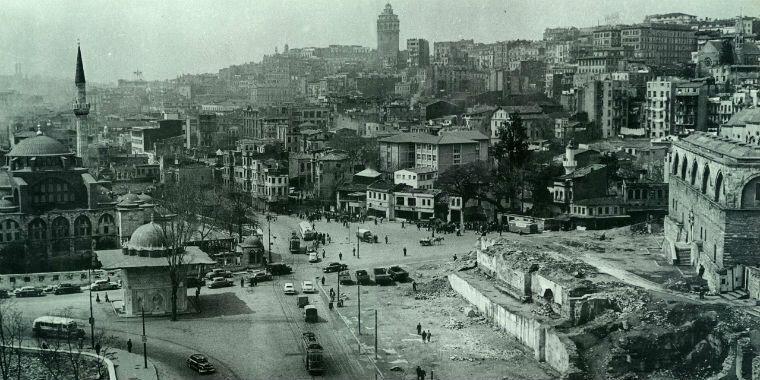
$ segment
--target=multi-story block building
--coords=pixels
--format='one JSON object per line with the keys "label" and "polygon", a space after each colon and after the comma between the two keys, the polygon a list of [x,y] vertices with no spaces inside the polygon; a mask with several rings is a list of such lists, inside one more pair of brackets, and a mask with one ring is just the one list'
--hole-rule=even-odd
{"label": "multi-story block building", "polygon": [[684,25],[666,24],[645,23],[621,28],[621,47],[633,50],[632,58],[643,60],[647,65],[659,65],[666,66],[680,63],[684,64],[690,62],[692,52],[697,51],[697,45],[695,33],[689,26]]}
{"label": "multi-story block building", "polygon": [[728,137],[723,133],[719,136],[702,133],[696,133],[674,142],[667,160],[666,179],[669,185],[669,213],[665,220],[665,243],[663,247],[666,257],[675,264],[689,266],[706,281],[713,292],[723,292],[752,287],[757,288],[757,267],[760,263],[760,257],[757,253],[760,237],[758,233],[760,214],[760,147]]}
{"label": "multi-story block building", "polygon": [[414,39],[407,39],[407,48],[408,56],[407,65],[410,67],[428,67],[430,64],[430,50],[429,43],[426,39],[416,38]]}
{"label": "multi-story block building", "polygon": [[670,78],[657,78],[656,80],[647,82],[646,103],[645,128],[647,132],[647,136],[651,138],[660,138],[674,133],[674,114],[675,84],[678,79]]}
{"label": "multi-story block building", "polygon": [[672,13],[647,15],[644,20],[645,23],[675,24],[682,25],[691,25],[697,21],[697,16],[676,12]]}
{"label": "multi-story block building", "polygon": [[441,174],[453,166],[463,165],[475,161],[487,161],[489,138],[478,131],[443,131],[440,136],[420,133],[402,133],[379,140],[380,158],[380,171],[393,172],[400,169],[419,167],[428,167],[436,170]]}
{"label": "multi-story block building", "polygon": [[578,89],[578,103],[577,110],[581,112],[586,112],[588,116],[588,120],[595,123],[599,137],[606,138],[617,136],[623,130],[628,127],[628,114],[630,105],[630,101],[634,92],[627,81],[616,80],[608,76],[601,79],[589,81],[582,87]]}
{"label": "multi-story block building", "polygon": [[416,189],[432,189],[438,173],[435,169],[428,167],[420,167],[414,168],[402,169],[394,172],[394,184],[404,184]]}

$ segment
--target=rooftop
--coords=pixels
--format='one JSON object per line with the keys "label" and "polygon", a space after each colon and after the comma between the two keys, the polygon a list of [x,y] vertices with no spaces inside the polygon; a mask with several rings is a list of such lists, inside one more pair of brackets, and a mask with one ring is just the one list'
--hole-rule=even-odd
{"label": "rooftop", "polygon": [[39,131],[36,136],[23,139],[13,147],[7,156],[14,157],[56,156],[72,154],[71,153],[68,148],[55,139],[41,134]]}
{"label": "rooftop", "polygon": [[[119,249],[105,250],[96,251],[97,258],[102,265],[103,269],[109,270],[114,269],[136,268],[159,267],[168,267],[167,257],[152,257],[125,255],[120,248]],[[185,249],[184,263],[189,265],[200,264],[205,264],[209,265],[217,263],[199,248],[194,246],[187,246]]]}
{"label": "rooftop", "polygon": [[600,170],[607,167],[602,164],[593,164],[583,167],[579,168],[576,170],[568,174],[559,177],[559,179],[572,179],[581,178],[595,171]]}
{"label": "rooftop", "polygon": [[741,160],[760,160],[760,146],[752,145],[726,137],[714,135],[702,132],[696,132],[673,143],[676,146],[684,148],[694,147],[702,150],[725,157]]}

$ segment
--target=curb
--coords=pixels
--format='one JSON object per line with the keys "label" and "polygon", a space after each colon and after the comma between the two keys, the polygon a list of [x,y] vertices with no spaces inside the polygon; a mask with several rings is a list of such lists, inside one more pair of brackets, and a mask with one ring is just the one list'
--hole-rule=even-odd
{"label": "curb", "polygon": [[[80,351],[79,354],[89,356],[100,360],[105,363],[108,371],[109,380],[117,380],[114,363],[106,357],[97,355],[89,352]],[[23,351],[52,351],[52,350],[33,347],[22,346],[20,347],[1,345],[4,347],[8,347],[14,349],[19,349]],[[68,351],[70,354],[75,352]]]}

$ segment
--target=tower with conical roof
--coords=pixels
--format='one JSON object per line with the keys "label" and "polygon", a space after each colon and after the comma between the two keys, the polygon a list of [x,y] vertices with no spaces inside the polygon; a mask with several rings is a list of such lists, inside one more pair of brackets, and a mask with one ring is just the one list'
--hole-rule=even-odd
{"label": "tower with conical roof", "polygon": [[382,13],[378,16],[377,23],[377,53],[381,64],[385,67],[394,67],[398,64],[399,44],[399,20],[397,15],[393,11],[391,4],[386,4]]}
{"label": "tower with conical roof", "polygon": [[82,60],[81,49],[78,43],[75,77],[76,98],[73,104],[72,108],[76,118],[76,152],[78,157],[83,157],[87,144],[87,137],[89,132],[88,125],[88,117],[90,106],[86,98],[86,83]]}

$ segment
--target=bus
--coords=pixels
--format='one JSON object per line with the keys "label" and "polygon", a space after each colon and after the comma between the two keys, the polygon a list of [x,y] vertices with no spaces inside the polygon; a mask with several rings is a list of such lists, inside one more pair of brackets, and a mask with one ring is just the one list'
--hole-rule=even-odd
{"label": "bus", "polygon": [[324,373],[323,358],[323,349],[316,339],[316,335],[312,332],[304,332],[302,335],[305,352],[304,353],[304,362],[308,372],[313,375]]}
{"label": "bus", "polygon": [[75,339],[84,338],[86,332],[81,328],[79,328],[77,322],[72,319],[68,318],[52,316],[44,316],[36,318],[33,322],[32,330],[35,337],[71,338]]}
{"label": "bus", "polygon": [[302,221],[304,222],[299,223],[299,229],[301,237],[306,241],[317,239],[316,238],[317,233],[316,232],[310,223],[306,221]]}

